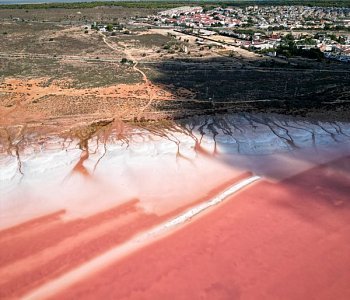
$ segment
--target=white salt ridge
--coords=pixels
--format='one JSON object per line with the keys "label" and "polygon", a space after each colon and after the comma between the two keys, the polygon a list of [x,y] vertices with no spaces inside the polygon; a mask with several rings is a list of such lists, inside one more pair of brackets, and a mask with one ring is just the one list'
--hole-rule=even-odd
{"label": "white salt ridge", "polygon": [[212,199],[193,208],[174,219],[167,222],[164,225],[165,228],[171,228],[187,221],[205,210],[222,202],[229,196],[237,192],[243,188],[256,181],[260,179],[260,176],[252,176],[234,185],[217,196]]}

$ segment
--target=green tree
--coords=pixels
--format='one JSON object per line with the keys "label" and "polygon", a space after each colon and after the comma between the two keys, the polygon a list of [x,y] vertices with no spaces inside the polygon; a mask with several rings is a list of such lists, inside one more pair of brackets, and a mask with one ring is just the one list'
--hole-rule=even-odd
{"label": "green tree", "polygon": [[112,32],[113,30],[113,25],[112,24],[108,24],[106,27],[106,29],[108,32]]}

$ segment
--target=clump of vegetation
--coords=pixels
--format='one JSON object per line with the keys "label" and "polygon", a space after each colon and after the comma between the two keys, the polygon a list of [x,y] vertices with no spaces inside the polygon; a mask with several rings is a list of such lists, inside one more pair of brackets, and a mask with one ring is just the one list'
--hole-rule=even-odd
{"label": "clump of vegetation", "polygon": [[134,62],[133,61],[126,58],[122,58],[121,61],[122,64],[128,64],[132,65]]}
{"label": "clump of vegetation", "polygon": [[109,24],[106,26],[106,30],[109,32],[112,32],[113,30],[113,24]]}
{"label": "clump of vegetation", "polygon": [[[306,39],[296,41],[292,34],[288,34],[282,38],[280,46],[276,50],[277,54],[282,55],[286,57],[299,56],[312,59],[323,60],[324,56],[320,49],[316,48],[316,43],[313,39],[309,38],[304,38]],[[312,46],[308,48],[303,48],[302,46]]]}
{"label": "clump of vegetation", "polygon": [[169,51],[167,52],[173,54],[177,51],[181,52],[185,52],[184,48],[188,46],[188,42],[187,42],[184,40],[183,42],[179,40],[174,39],[170,40],[170,41],[163,45],[163,49]]}
{"label": "clump of vegetation", "polygon": [[230,57],[235,57],[236,53],[235,55],[235,51],[230,51],[228,55]]}

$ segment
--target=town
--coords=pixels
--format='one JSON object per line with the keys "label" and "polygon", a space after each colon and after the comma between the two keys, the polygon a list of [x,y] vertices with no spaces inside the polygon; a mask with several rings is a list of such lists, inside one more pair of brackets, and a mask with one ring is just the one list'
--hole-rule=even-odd
{"label": "town", "polygon": [[149,16],[145,21],[155,26],[161,27],[176,28],[183,32],[203,38],[210,36],[223,36],[227,38],[215,39],[216,43],[236,46],[260,53],[272,56],[288,57],[297,55],[314,58],[324,57],[350,63],[350,8],[315,7],[299,6],[255,6],[242,7],[218,7],[211,9],[205,9],[199,6],[195,7],[186,6],[162,11],[153,16]]}

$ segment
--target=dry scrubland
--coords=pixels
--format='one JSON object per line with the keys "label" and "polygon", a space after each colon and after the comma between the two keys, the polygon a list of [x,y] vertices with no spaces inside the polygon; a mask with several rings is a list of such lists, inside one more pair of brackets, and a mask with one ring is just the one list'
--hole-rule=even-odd
{"label": "dry scrubland", "polygon": [[[146,16],[156,11],[148,9],[114,8],[101,7],[88,9],[11,10],[0,10],[0,82],[0,101],[1,125],[59,124],[108,118],[116,118],[129,121],[138,121],[180,118],[192,115],[236,111],[253,111],[276,112],[322,118],[334,118],[347,120],[349,116],[349,66],[341,63],[300,59],[291,59],[287,61],[260,56],[242,49],[231,47],[224,48],[216,44],[198,45],[194,38],[171,30],[150,28],[129,22],[132,16]],[[88,26],[94,21],[112,22],[126,24],[126,30],[117,32],[114,36],[97,32]],[[127,63],[120,62],[124,58],[128,59]]]}
{"label": "dry scrubland", "polygon": [[71,9],[62,8],[48,9],[0,9],[0,19],[9,19],[11,16],[29,21],[38,21],[61,22],[65,23],[76,22],[91,22],[95,21],[102,22],[123,21],[128,20],[132,17],[141,16],[145,16],[153,14],[158,10],[154,9],[136,8],[127,7],[129,8],[117,7],[97,7],[93,8]]}

